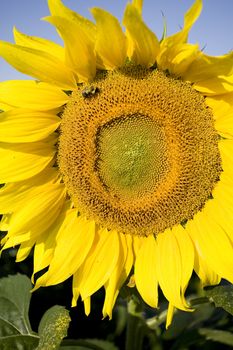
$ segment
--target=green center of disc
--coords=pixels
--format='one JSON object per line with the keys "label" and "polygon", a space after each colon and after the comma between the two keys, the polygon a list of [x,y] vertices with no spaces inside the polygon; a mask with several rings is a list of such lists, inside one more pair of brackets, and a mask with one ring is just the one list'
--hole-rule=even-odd
{"label": "green center of disc", "polygon": [[97,152],[96,168],[98,171],[99,177],[107,190],[120,197],[140,197],[153,191],[166,170],[167,166],[166,153],[166,147],[163,129],[153,120],[147,116],[138,114],[127,116],[119,117],[104,125],[98,129],[96,146]]}

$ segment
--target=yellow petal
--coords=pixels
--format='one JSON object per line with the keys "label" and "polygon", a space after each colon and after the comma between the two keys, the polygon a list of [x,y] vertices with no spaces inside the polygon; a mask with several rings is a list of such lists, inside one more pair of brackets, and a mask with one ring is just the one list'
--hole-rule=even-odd
{"label": "yellow petal", "polygon": [[180,225],[173,227],[172,232],[174,234],[179,247],[181,258],[181,292],[183,297],[188,284],[190,279],[191,278],[194,266],[194,247],[192,242],[189,236],[185,230],[181,225]]}
{"label": "yellow petal", "polygon": [[34,242],[32,241],[28,241],[30,242],[25,242],[21,244],[20,243],[20,247],[18,249],[16,257],[16,262],[20,262],[26,259],[30,253],[34,244]]}
{"label": "yellow petal", "polygon": [[186,272],[182,277],[182,268],[184,261],[184,256],[182,257],[178,243],[176,238],[174,234],[171,230],[167,230],[157,236],[158,249],[157,270],[158,276],[159,284],[165,296],[170,303],[176,307],[183,310],[188,310],[188,307],[181,293],[181,289],[184,285],[187,274]]}
{"label": "yellow petal", "polygon": [[1,115],[0,132],[0,142],[4,142],[15,143],[20,142],[22,143],[38,141],[47,137],[53,132],[57,129],[60,123],[61,119],[55,115],[47,113],[39,112],[35,112],[23,109],[13,109],[7,112],[3,112]]}
{"label": "yellow petal", "polygon": [[[161,50],[157,58],[157,62],[159,67],[163,69],[168,69],[170,63],[174,56],[173,51],[176,50],[176,46],[179,46],[187,42],[188,34],[192,26],[200,15],[202,8],[202,0],[196,0],[189,10],[186,13],[184,17],[184,25],[182,30],[177,33],[163,39],[161,43]],[[197,56],[195,55],[190,55],[190,59],[191,57],[193,59]],[[191,59],[189,63],[191,63]]]}
{"label": "yellow petal", "polygon": [[132,237],[129,235],[120,233],[119,236],[120,247],[118,261],[109,279],[105,285],[105,297],[103,309],[103,317],[109,316],[110,320],[112,317],[112,310],[114,305],[120,289],[122,285],[125,281],[129,274],[131,270],[133,262],[132,247]]}
{"label": "yellow petal", "polygon": [[94,79],[96,72],[96,59],[94,49],[94,44],[88,37],[83,30],[79,25],[61,17],[52,16],[44,18],[49,22],[54,25],[60,32],[65,44],[66,63],[78,77],[78,81],[90,81]]}
{"label": "yellow petal", "polygon": [[87,297],[87,298],[83,300],[84,304],[84,308],[85,314],[87,317],[90,313],[91,309],[91,297]]}
{"label": "yellow petal", "polygon": [[233,75],[229,75],[231,76],[220,76],[201,81],[194,84],[193,83],[193,88],[205,95],[209,96],[225,94],[233,91]]}
{"label": "yellow petal", "polygon": [[166,47],[168,48],[172,46],[178,45],[187,41],[188,34],[191,28],[198,18],[201,12],[202,8],[202,0],[196,0],[190,8],[186,13],[184,17],[184,25],[182,30],[177,33],[170,36],[164,39],[161,44],[161,48],[163,49]]}
{"label": "yellow petal", "polygon": [[32,281],[34,284],[34,275],[41,270],[47,267],[50,263],[53,257],[56,246],[55,243],[60,229],[65,219],[67,212],[71,207],[71,201],[66,201],[59,215],[52,225],[48,230],[43,233],[37,238],[34,250],[33,258],[34,258]]}
{"label": "yellow petal", "polygon": [[112,231],[102,230],[96,238],[92,246],[91,250],[86,259],[84,263],[80,268],[78,272],[78,277],[80,280],[80,285],[79,289],[83,300],[90,296],[94,293],[100,288],[104,285],[111,275],[116,265],[118,259],[119,253],[119,238],[116,231]]}
{"label": "yellow petal", "polygon": [[222,140],[218,143],[218,147],[221,155],[221,159],[223,164],[223,170],[225,170],[229,165],[232,169],[231,163],[232,165],[233,159],[233,141],[231,140]]}
{"label": "yellow petal", "polygon": [[57,58],[62,61],[64,61],[65,57],[65,53],[63,47],[51,41],[46,39],[33,36],[26,35],[22,33],[15,28],[14,29],[14,35],[15,43],[18,45],[46,52]]}
{"label": "yellow petal", "polygon": [[169,326],[170,326],[172,322],[175,309],[175,307],[170,303],[169,302],[167,313],[166,324],[166,328],[167,330]]}
{"label": "yellow petal", "polygon": [[[98,55],[103,62],[103,66],[107,69],[113,69],[124,65],[126,58],[126,39],[118,20],[110,13],[99,8],[93,8],[91,11],[96,21],[97,25],[97,36],[96,40],[95,49]],[[111,38],[111,40],[108,39]]]}
{"label": "yellow petal", "polygon": [[233,138],[233,111],[232,113],[222,117],[223,118],[218,118],[215,122],[215,128],[221,136],[225,137],[226,138]]}
{"label": "yellow petal", "polygon": [[66,94],[58,88],[49,84],[45,83],[26,80],[19,81],[17,80],[10,81],[0,82],[0,102],[5,103],[11,106],[30,109],[34,110],[45,111],[64,105],[69,99],[68,95]]}
{"label": "yellow petal", "polygon": [[4,240],[4,245],[1,251],[14,247],[25,242],[32,241],[34,242],[35,241],[33,237],[33,239],[31,239],[31,235],[30,232],[27,232],[27,233],[19,235],[17,235],[9,236],[9,234],[3,238],[6,238],[5,242]]}
{"label": "yellow petal", "polygon": [[184,76],[184,79],[193,82],[197,82],[209,79],[214,77],[218,77],[220,75],[231,75],[233,72],[233,62],[232,64],[233,56],[233,51],[227,54],[222,56],[211,56],[201,53],[193,63],[189,67],[187,71]]}
{"label": "yellow petal", "polygon": [[137,7],[132,4],[127,4],[124,16],[123,23],[126,28],[126,34],[128,41],[128,54],[129,58],[135,62],[136,64],[140,64],[149,67],[155,63],[157,55],[159,51],[159,42],[157,38],[153,32],[149,29],[143,21]]}
{"label": "yellow petal", "polygon": [[83,17],[77,13],[73,11],[64,5],[61,0],[48,0],[48,4],[50,11],[51,15],[54,16],[62,17],[78,25],[85,33],[88,37],[93,43],[95,42],[96,32],[96,28],[94,24],[89,20]]}
{"label": "yellow petal", "polygon": [[0,112],[11,110],[12,108],[10,105],[0,102]]}
{"label": "yellow petal", "polygon": [[25,198],[32,190],[41,186],[45,184],[54,183],[60,183],[59,175],[58,171],[51,167],[47,167],[41,172],[37,175],[31,178],[24,181],[13,183],[9,183],[4,185],[0,190],[0,213],[11,213],[15,211],[20,210],[24,206]]}
{"label": "yellow petal", "polygon": [[203,287],[212,285],[216,285],[220,283],[221,278],[217,275],[209,265],[207,260],[206,259],[202,257],[201,252],[197,250],[197,251],[195,255],[195,260],[194,269],[196,273],[200,279],[203,286]]}
{"label": "yellow petal", "polygon": [[158,279],[156,271],[157,247],[155,239],[153,235],[149,235],[143,239],[143,243],[136,257],[135,268],[135,278],[136,286],[139,292],[146,303],[152,307],[157,307],[158,301]]}
{"label": "yellow petal", "polygon": [[[227,235],[233,244],[233,219],[232,212],[233,208],[227,204],[229,203],[224,200],[218,200],[218,195],[216,196],[215,197],[216,193],[218,194],[218,191],[216,191],[214,193],[214,199],[216,200],[211,200],[208,204],[208,216],[211,218],[209,219],[215,221],[224,231]],[[221,187],[219,192],[225,191],[225,187],[222,188]],[[228,185],[232,188],[232,183]],[[231,192],[230,195],[231,197],[233,194],[233,192]],[[222,187],[220,183],[220,186]]]}
{"label": "yellow petal", "polygon": [[137,9],[141,16],[142,12],[143,4],[143,0],[132,0],[132,3]]}
{"label": "yellow petal", "polygon": [[12,215],[10,220],[8,233],[9,237],[30,232],[33,238],[37,235],[41,234],[48,228],[49,228],[59,215],[65,199],[65,195],[64,186],[61,184],[47,184],[37,188],[35,187],[30,190],[24,198],[24,206],[23,206],[15,212]]}
{"label": "yellow petal", "polygon": [[0,183],[14,182],[21,181],[28,178],[32,177],[37,174],[41,172],[52,160],[54,156],[55,150],[49,144],[40,142],[28,144],[17,144],[17,146],[14,144],[0,143],[0,156],[1,160],[0,175]]}
{"label": "yellow petal", "polygon": [[199,253],[200,250],[200,254],[214,272],[221,277],[233,282],[233,266],[232,257],[233,251],[231,243],[229,239],[226,234],[220,226],[208,217],[208,206],[206,205],[205,209],[194,217],[194,220],[189,221],[186,227]]}
{"label": "yellow petal", "polygon": [[183,44],[178,44],[169,48],[163,48],[163,51],[162,49],[158,58],[158,67],[164,70],[168,69],[170,73],[183,77],[186,71],[189,70],[189,66],[198,55],[199,53],[198,49],[198,45],[194,45],[185,43]]}
{"label": "yellow petal", "polygon": [[56,58],[50,54],[46,52],[22,46],[0,41],[0,55],[10,64],[16,69],[20,72],[36,78],[37,79],[68,90],[76,88],[76,85],[73,73],[64,63]]}
{"label": "yellow petal", "polygon": [[50,265],[46,278],[46,285],[52,285],[57,284],[62,282],[74,274],[83,262],[85,259],[92,245],[95,233],[95,226],[94,221],[87,221],[85,218],[77,216],[77,210],[70,210],[67,214],[63,223],[57,235],[56,240],[57,244],[55,249],[53,258]]}
{"label": "yellow petal", "polygon": [[134,235],[133,238],[133,246],[134,258],[136,258],[136,256],[137,256],[140,249],[144,241],[144,237],[136,235]]}
{"label": "yellow petal", "polygon": [[233,98],[233,92],[231,93],[223,94],[219,96],[216,96],[206,97],[205,101],[208,106],[211,107],[215,118],[217,118],[226,117],[229,113],[230,115],[232,114]]}

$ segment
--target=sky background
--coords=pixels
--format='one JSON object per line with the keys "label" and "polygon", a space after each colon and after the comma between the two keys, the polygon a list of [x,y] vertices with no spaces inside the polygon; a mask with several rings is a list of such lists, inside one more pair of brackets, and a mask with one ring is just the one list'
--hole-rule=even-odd
{"label": "sky background", "polygon": [[[189,38],[189,42],[194,43],[199,43],[201,49],[205,46],[205,52],[210,55],[221,55],[233,49],[233,22],[232,18],[233,10],[233,0],[203,0],[203,10],[201,15],[191,31]],[[0,25],[0,39],[6,41],[13,42],[13,37],[12,30],[14,26],[25,34],[43,37],[61,43],[61,42],[53,26],[39,19],[49,15],[47,4],[47,0],[0,0],[0,12],[1,16]],[[167,19],[168,35],[178,31],[183,24],[183,16],[194,0],[144,0],[144,4],[143,17],[148,26],[157,34],[159,39],[162,34],[163,28],[162,11]],[[101,7],[111,12],[121,21],[127,0],[63,0],[64,4],[84,16],[90,19],[92,18],[87,8],[97,7]],[[15,79],[22,79],[29,78],[18,72],[7,64],[4,60],[0,58],[0,81]]]}

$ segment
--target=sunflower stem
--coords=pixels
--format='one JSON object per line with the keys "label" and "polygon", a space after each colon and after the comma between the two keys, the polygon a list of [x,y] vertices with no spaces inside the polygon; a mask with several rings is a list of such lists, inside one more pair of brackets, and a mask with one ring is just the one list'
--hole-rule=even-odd
{"label": "sunflower stem", "polygon": [[143,330],[144,326],[142,318],[143,318],[142,313],[142,309],[139,300],[134,296],[132,296],[130,300],[128,302],[128,315],[127,319],[126,340],[126,344],[125,349],[128,350],[141,350],[142,348],[144,336],[144,332]]}

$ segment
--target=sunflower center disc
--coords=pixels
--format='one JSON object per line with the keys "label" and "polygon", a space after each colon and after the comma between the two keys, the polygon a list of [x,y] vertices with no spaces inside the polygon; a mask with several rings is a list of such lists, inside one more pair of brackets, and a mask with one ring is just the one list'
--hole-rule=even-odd
{"label": "sunflower center disc", "polygon": [[126,117],[119,117],[99,128],[97,135],[97,151],[98,157],[96,163],[100,179],[107,189],[120,198],[137,198],[142,194],[153,192],[159,180],[164,174],[166,166],[166,151],[165,136],[160,126],[154,121],[143,115],[137,114]]}
{"label": "sunflower center disc", "polygon": [[204,97],[193,89],[190,84],[169,77],[157,70],[148,70],[137,67],[128,67],[98,77],[91,87],[81,88],[74,92],[63,113],[59,143],[58,163],[65,184],[72,201],[79,212],[106,228],[141,235],[156,234],[192,218],[205,204],[210,197],[221,172],[221,160],[218,148],[218,136],[214,128],[212,112],[206,106]]}

